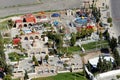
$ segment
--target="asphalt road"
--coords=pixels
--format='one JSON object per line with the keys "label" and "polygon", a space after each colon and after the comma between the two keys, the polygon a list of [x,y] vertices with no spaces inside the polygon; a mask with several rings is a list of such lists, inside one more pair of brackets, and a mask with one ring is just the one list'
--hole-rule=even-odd
{"label": "asphalt road", "polygon": [[56,10],[63,9],[76,8],[80,8],[80,7],[82,4],[83,0],[42,0],[42,3],[40,4],[32,5],[28,6],[24,6],[14,7],[4,8],[0,9],[0,17],[3,17],[16,14],[21,14],[35,12],[49,10]]}
{"label": "asphalt road", "polygon": [[113,27],[115,29],[115,33],[114,31],[115,35],[120,36],[120,0],[111,0],[111,9],[113,21],[114,24]]}
{"label": "asphalt road", "polygon": [[0,8],[8,7],[21,5],[30,4],[38,3],[38,0],[0,0]]}

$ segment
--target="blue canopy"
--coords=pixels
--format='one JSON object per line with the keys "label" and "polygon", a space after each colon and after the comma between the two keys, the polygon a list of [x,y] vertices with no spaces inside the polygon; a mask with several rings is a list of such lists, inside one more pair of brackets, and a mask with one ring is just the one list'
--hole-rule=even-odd
{"label": "blue canopy", "polygon": [[55,21],[53,22],[54,26],[58,26],[59,22],[57,21]]}
{"label": "blue canopy", "polygon": [[60,17],[60,14],[56,13],[54,13],[50,16],[53,17]]}

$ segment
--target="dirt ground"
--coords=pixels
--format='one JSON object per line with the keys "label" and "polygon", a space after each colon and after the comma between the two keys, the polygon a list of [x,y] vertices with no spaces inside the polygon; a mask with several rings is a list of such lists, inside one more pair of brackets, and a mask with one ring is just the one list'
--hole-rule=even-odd
{"label": "dirt ground", "polygon": [[101,51],[96,51],[92,52],[86,53],[88,55],[83,56],[82,59],[84,64],[87,64],[89,59],[99,56],[101,53],[102,55]]}

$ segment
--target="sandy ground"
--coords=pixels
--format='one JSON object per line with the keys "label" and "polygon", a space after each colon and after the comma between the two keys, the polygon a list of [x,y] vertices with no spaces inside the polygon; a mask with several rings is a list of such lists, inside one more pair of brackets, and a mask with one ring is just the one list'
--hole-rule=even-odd
{"label": "sandy ground", "polygon": [[87,64],[89,59],[97,57],[100,55],[101,55],[101,51],[96,51],[94,52],[86,53],[87,55],[83,57],[82,57],[84,65],[85,64]]}

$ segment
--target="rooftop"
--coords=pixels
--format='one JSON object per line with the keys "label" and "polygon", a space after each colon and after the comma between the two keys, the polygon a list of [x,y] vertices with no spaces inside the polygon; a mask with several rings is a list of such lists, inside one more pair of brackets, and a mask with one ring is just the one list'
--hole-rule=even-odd
{"label": "rooftop", "polygon": [[[97,66],[97,62],[98,64],[99,57],[94,57],[96,58],[89,59],[89,63],[94,67],[96,68]],[[114,62],[114,58],[110,56],[104,56],[104,58],[106,61],[110,61],[110,58],[112,62]],[[102,60],[102,57],[101,58]]]}

